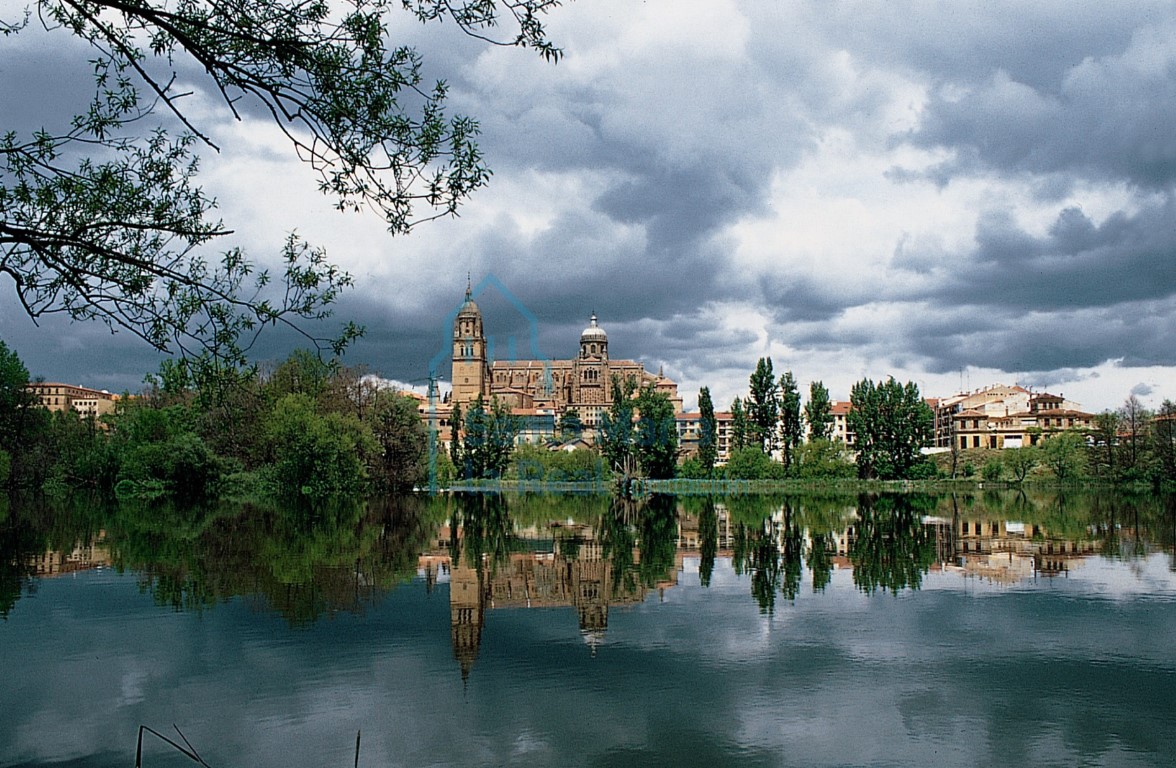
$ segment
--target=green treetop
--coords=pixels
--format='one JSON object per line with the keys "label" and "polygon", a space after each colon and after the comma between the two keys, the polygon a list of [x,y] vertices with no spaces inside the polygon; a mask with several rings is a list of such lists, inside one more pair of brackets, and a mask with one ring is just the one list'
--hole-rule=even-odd
{"label": "green treetop", "polygon": [[912,381],[904,385],[891,378],[876,385],[870,379],[864,379],[853,386],[851,393],[851,409],[847,419],[849,431],[855,433],[859,474],[862,478],[875,478],[887,480],[907,478],[911,469],[920,459],[920,449],[929,444],[933,434],[933,412],[921,397],[917,386]]}
{"label": "green treetop", "polygon": [[745,404],[752,440],[758,443],[765,453],[771,454],[777,446],[777,428],[780,406],[777,384],[773,374],[771,358],[760,358],[754,371],[749,378],[749,394]]}
{"label": "green treetop", "polygon": [[821,381],[813,381],[810,385],[810,393],[808,402],[804,406],[805,419],[809,428],[809,439],[814,440],[827,440],[832,437],[833,419],[831,411],[831,403],[828,391]]}

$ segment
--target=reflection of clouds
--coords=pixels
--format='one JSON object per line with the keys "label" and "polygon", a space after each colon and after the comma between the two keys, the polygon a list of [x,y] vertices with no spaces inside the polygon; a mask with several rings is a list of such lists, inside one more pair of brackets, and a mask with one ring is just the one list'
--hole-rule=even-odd
{"label": "reflection of clouds", "polygon": [[[1176,615],[1154,607],[1176,593],[1165,556],[1143,558],[1138,576],[1118,562],[1092,558],[1072,576],[997,589],[953,574],[928,574],[923,591],[866,596],[854,587],[850,570],[835,571],[825,592],[814,595],[807,579],[794,603],[778,599],[773,616],[760,615],[746,577],[735,576],[729,559],[717,559],[711,587],[703,590],[693,576],[643,603],[611,612],[607,643],[593,660],[586,652],[570,610],[501,610],[488,616],[481,652],[465,687],[452,654],[445,588],[426,598],[422,581],[400,587],[365,617],[341,616],[293,631],[278,618],[234,601],[201,614],[173,614],[136,592],[133,577],[102,573],[42,585],[37,599],[23,600],[0,632],[0,653],[23,659],[0,690],[0,754],[30,761],[81,758],[99,752],[129,755],[139,722],[163,729],[175,721],[212,765],[351,765],[356,731],[362,731],[361,762],[366,765],[579,765],[605,763],[621,749],[658,757],[668,745],[698,739],[714,764],[796,765],[1060,763],[1155,763],[1145,733],[1171,721],[1171,701],[1159,693],[1171,680],[1170,648],[1155,639],[1176,636]],[[1105,700],[1111,710],[1096,723],[1091,708]]]}
{"label": "reflection of clouds", "polygon": [[1077,584],[1077,589],[1115,600],[1129,600],[1141,597],[1166,602],[1176,601],[1176,573],[1171,569],[1172,555],[1165,553],[1154,553],[1143,557],[1130,559],[1124,563],[1101,558],[1089,558],[1085,560],[1084,567],[1071,573],[1069,578]]}

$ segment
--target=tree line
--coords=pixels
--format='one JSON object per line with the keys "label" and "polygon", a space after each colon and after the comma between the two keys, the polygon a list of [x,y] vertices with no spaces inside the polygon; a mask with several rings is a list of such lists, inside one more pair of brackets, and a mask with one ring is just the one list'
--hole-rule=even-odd
{"label": "tree line", "polygon": [[854,456],[847,445],[834,439],[834,418],[828,390],[820,380],[810,383],[808,400],[803,402],[794,373],[787,369],[777,380],[770,357],[762,357],[750,375],[746,394],[735,398],[731,405],[729,457],[724,467],[717,467],[718,425],[709,388],[703,387],[699,394],[700,425],[697,456],[684,461],[679,473],[685,477],[777,480],[855,477],[886,480],[933,477],[937,471],[919,452],[932,440],[934,415],[913,383],[902,384],[892,378],[877,382],[865,378],[853,386],[846,430],[856,435]]}
{"label": "tree line", "polygon": [[49,412],[28,389],[29,373],[17,355],[0,342],[0,482],[10,490],[86,490],[137,497],[168,496],[185,498],[260,493],[316,499],[374,491],[402,491],[422,482],[428,469],[427,432],[413,399],[382,387],[362,370],[324,361],[312,352],[300,349],[270,370],[260,368],[222,369],[218,381],[193,382],[192,371],[207,370],[168,360],[149,379],[141,396],[120,398],[113,413],[95,421],[69,409]]}

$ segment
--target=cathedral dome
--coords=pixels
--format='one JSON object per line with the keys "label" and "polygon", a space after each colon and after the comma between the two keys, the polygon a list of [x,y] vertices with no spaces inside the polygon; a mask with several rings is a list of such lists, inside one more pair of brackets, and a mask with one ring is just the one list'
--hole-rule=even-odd
{"label": "cathedral dome", "polygon": [[604,329],[600,328],[597,323],[597,317],[594,313],[591,317],[590,324],[582,333],[580,339],[581,343],[593,341],[602,342],[607,342],[607,335]]}
{"label": "cathedral dome", "polygon": [[458,317],[480,317],[480,311],[477,305],[472,298],[470,289],[467,288],[465,299],[458,313]]}

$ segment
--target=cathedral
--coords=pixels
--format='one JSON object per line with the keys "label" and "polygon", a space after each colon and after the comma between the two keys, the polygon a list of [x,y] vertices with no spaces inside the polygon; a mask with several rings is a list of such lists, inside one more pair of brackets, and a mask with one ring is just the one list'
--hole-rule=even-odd
{"label": "cathedral", "polygon": [[481,313],[467,285],[465,299],[455,318],[453,332],[452,385],[451,402],[465,407],[480,395],[487,401],[495,397],[517,411],[545,411],[558,416],[568,409],[577,409],[584,427],[595,428],[612,401],[612,380],[615,375],[623,380],[633,378],[639,386],[651,385],[668,397],[678,413],[682,408],[682,400],[678,393],[676,383],[661,374],[650,373],[641,362],[609,359],[607,335],[594,314],[580,336],[578,355],[573,359],[500,361],[489,359]]}

